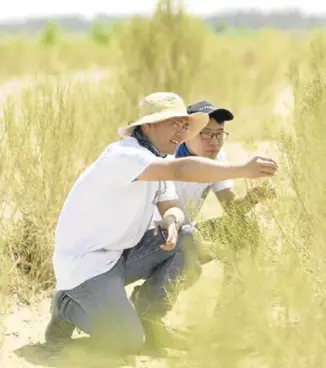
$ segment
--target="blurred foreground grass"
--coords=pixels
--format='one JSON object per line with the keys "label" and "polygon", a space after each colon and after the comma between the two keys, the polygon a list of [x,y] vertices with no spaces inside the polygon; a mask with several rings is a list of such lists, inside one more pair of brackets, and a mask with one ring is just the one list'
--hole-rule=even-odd
{"label": "blurred foreground grass", "polygon": [[[25,39],[0,45],[0,62],[1,78],[40,72],[53,74],[51,78],[43,78],[6,101],[1,122],[1,176],[0,180],[2,223],[1,273],[7,277],[1,278],[0,298],[6,298],[9,289],[29,301],[37,291],[51,288],[53,284],[51,261],[54,229],[58,213],[68,190],[80,171],[94,159],[109,142],[117,138],[116,127],[135,117],[137,101],[145,94],[159,90],[170,90],[181,94],[187,103],[202,98],[233,110],[237,119],[228,126],[232,138],[226,147],[230,157],[236,157],[235,143],[253,144],[263,140],[276,143],[279,154],[280,173],[272,180],[280,196],[251,213],[251,220],[259,225],[260,233],[252,232],[242,223],[231,223],[233,243],[223,249],[228,260],[225,270],[225,280],[218,296],[214,287],[215,279],[206,279],[182,306],[184,317],[182,321],[194,325],[194,345],[190,353],[170,364],[174,367],[326,367],[325,353],[326,335],[325,331],[326,275],[324,244],[326,239],[324,230],[326,176],[322,166],[326,153],[323,138],[326,134],[325,116],[326,96],[326,37],[323,32],[297,36],[270,30],[258,32],[250,38],[225,34],[212,34],[201,21],[190,16],[181,9],[173,12],[168,1],[161,1],[154,16],[148,20],[136,18],[117,29],[110,42],[99,44],[92,41],[63,38],[47,44]],[[81,82],[72,80],[64,73],[94,66],[110,70],[108,75],[95,81],[90,77]],[[275,109],[275,103],[284,86],[292,91],[294,99],[293,114],[288,116]],[[238,244],[255,242],[258,236],[259,247],[253,254],[248,247],[236,251]],[[241,193],[246,190],[245,182],[240,181],[235,184]],[[207,310],[208,303],[215,303],[218,297],[218,308]],[[201,294],[208,298],[206,303]]]}

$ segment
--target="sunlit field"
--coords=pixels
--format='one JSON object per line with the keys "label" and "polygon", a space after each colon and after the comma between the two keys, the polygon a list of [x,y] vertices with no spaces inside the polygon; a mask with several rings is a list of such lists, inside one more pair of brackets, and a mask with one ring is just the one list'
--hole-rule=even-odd
{"label": "sunlit field", "polygon": [[[9,37],[0,39],[0,132],[1,136],[0,171],[1,210],[0,269],[0,367],[117,367],[134,364],[138,367],[221,368],[251,367],[258,368],[326,368],[326,279],[325,230],[326,176],[323,165],[326,155],[326,33],[322,30],[299,34],[267,29],[243,35],[239,32],[213,33],[204,22],[187,14],[181,9],[172,11],[163,0],[151,19],[135,18],[107,29],[99,26],[90,30],[89,34],[77,37],[64,33],[51,24],[37,38],[17,38]],[[255,153],[271,156],[279,162],[279,173],[269,181],[276,188],[277,196],[252,210],[245,221],[226,217],[216,199],[209,195],[200,217],[205,218],[220,217],[220,222],[228,227],[231,237],[217,231],[209,243],[216,260],[204,266],[202,278],[190,290],[181,293],[175,309],[167,316],[167,323],[176,327],[192,326],[193,342],[189,352],[168,351],[166,357],[138,357],[132,363],[110,356],[101,356],[78,345],[64,351],[60,357],[51,355],[44,346],[44,332],[49,316],[50,297],[54,286],[52,266],[53,233],[59,211],[69,189],[80,172],[95,159],[107,144],[118,138],[116,127],[136,118],[138,101],[147,93],[166,90],[179,93],[187,103],[205,99],[232,110],[236,119],[227,126],[230,135],[225,147],[229,161],[242,160]],[[238,179],[234,185],[240,196],[257,183]]]}

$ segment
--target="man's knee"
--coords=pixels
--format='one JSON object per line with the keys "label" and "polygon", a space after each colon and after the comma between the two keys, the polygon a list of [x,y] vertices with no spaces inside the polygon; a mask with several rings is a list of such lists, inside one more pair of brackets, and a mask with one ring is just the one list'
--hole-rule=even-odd
{"label": "man's knee", "polygon": [[196,242],[193,235],[193,227],[190,225],[185,225],[180,228],[178,236],[177,248],[177,252],[179,250],[186,251],[193,254],[198,254],[198,250]]}

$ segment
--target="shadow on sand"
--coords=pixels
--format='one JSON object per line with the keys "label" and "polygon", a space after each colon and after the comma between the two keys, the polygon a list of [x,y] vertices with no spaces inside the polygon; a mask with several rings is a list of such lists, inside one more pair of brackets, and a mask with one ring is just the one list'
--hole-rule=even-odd
{"label": "shadow on sand", "polygon": [[[151,362],[168,357],[167,351],[153,352],[145,351],[139,356],[131,356],[121,357],[104,352],[94,348],[94,345],[91,346],[88,337],[81,337],[73,340],[63,348],[54,347],[44,343],[28,344],[16,349],[14,352],[17,356],[24,359],[32,365],[57,368],[104,368],[133,367],[137,366],[142,367],[145,362],[151,361]],[[173,359],[173,357],[169,353],[169,358]]]}

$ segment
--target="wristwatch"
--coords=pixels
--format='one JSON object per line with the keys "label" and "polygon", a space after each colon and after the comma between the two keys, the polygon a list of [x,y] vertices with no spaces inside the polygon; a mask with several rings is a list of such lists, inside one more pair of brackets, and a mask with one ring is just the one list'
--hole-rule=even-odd
{"label": "wristwatch", "polygon": [[181,226],[180,225],[179,221],[178,221],[176,216],[173,214],[169,214],[168,217],[171,217],[173,220],[175,224],[177,229],[179,230]]}

